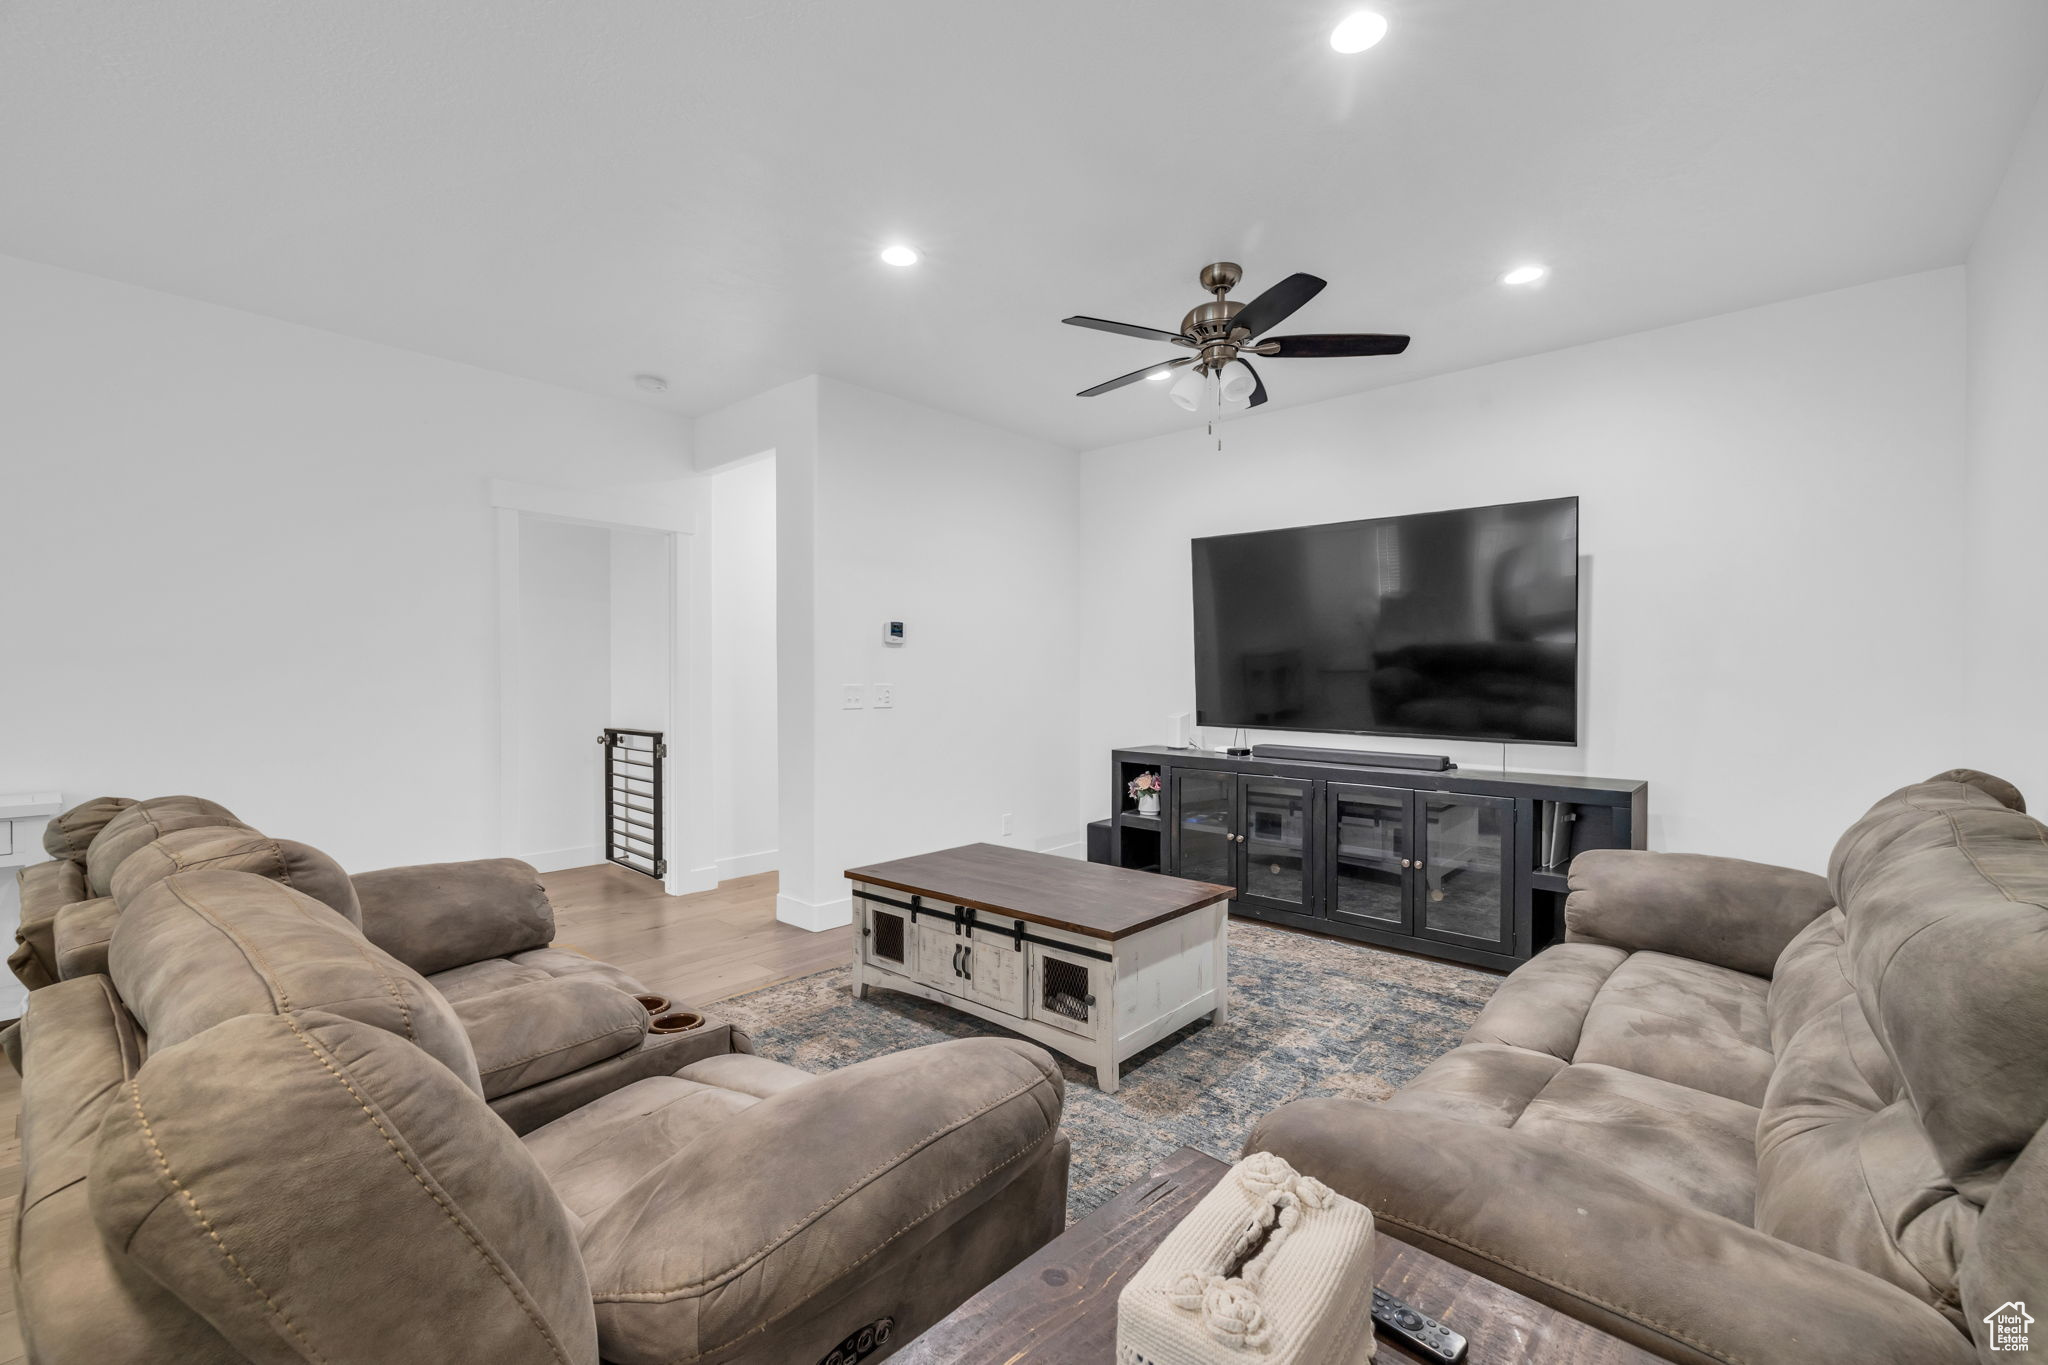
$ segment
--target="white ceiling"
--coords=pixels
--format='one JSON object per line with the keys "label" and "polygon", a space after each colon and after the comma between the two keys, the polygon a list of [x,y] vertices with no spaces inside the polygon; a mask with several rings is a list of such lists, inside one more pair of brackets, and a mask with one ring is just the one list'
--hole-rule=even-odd
{"label": "white ceiling", "polygon": [[[1073,391],[1172,351],[1058,325],[1071,312],[1175,328],[1207,260],[1242,261],[1247,297],[1295,269],[1325,276],[1331,287],[1280,330],[1409,330],[1416,343],[1400,360],[1274,360],[1261,367],[1280,406],[1961,260],[2048,67],[2048,4],[2040,0],[1237,0],[813,0],[371,0],[319,6],[244,0],[173,4],[0,0],[0,251],[693,415],[814,370],[1082,448],[1189,423],[1151,384],[1084,401]],[[1327,29],[1358,4],[1392,19],[1383,45],[1353,58],[1329,51]],[[1531,258],[1555,269],[1541,289],[1502,289],[1497,272]],[[907,272],[875,260],[897,238],[927,253]],[[673,391],[653,399],[631,386],[640,370],[669,375]]]}

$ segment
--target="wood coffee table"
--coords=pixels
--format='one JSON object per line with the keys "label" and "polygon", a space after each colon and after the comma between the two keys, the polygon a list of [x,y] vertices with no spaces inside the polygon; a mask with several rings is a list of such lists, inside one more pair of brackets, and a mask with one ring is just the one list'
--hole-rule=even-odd
{"label": "wood coffee table", "polygon": [[996,845],[976,844],[849,870],[859,935],[853,948],[852,985],[858,999],[877,986],[912,994],[988,1020],[1094,1067],[1103,1092],[1118,1090],[1120,1062],[1205,1015],[1220,1024],[1227,1016],[1228,887]]}
{"label": "wood coffee table", "polygon": [[[1230,1167],[1192,1148],[1181,1148],[1149,1174],[1004,1275],[890,1358],[893,1365],[1111,1365],[1115,1357],[1117,1295],[1164,1239]],[[1377,1285],[1469,1338],[1467,1365],[1662,1365],[1660,1358],[1382,1233],[1375,1237]],[[1429,1365],[1382,1333],[1378,1338],[1378,1361]]]}

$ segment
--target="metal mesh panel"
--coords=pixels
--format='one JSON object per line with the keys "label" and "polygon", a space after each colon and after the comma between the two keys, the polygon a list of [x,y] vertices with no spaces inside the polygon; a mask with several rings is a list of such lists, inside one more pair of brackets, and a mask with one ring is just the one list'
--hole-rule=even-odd
{"label": "metal mesh panel", "polygon": [[905,924],[902,916],[876,911],[873,916],[874,947],[877,956],[901,963],[904,959],[904,938]]}
{"label": "metal mesh panel", "polygon": [[1093,1001],[1089,991],[1088,971],[1085,966],[1066,960],[1047,956],[1042,959],[1042,1005],[1046,1009],[1080,1022],[1088,1022]]}

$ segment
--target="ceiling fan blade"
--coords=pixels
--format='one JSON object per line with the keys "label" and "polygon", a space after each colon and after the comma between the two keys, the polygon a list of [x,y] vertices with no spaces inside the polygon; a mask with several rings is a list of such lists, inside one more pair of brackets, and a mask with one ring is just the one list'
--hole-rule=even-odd
{"label": "ceiling fan blade", "polygon": [[1256,407],[1268,401],[1268,395],[1262,380],[1253,366],[1240,356],[1239,363],[1243,363],[1247,371],[1251,373],[1255,383],[1255,388],[1248,401],[1247,407]]}
{"label": "ceiling fan blade", "polygon": [[1166,371],[1195,363],[1196,358],[1191,356],[1157,363],[1110,380],[1079,392],[1077,396],[1096,396]]}
{"label": "ceiling fan blade", "polygon": [[1254,338],[1286,319],[1326,287],[1326,281],[1304,273],[1297,273],[1287,277],[1252,300],[1232,319],[1232,329],[1246,329]]}
{"label": "ceiling fan blade", "polygon": [[1075,316],[1062,319],[1065,324],[1150,340],[1185,345],[1190,344],[1180,334],[1152,328],[1083,316]]}
{"label": "ceiling fan blade", "polygon": [[1411,339],[1407,335],[1380,334],[1300,334],[1271,338],[1267,344],[1278,348],[1264,353],[1279,357],[1342,357],[1396,355],[1405,351]]}

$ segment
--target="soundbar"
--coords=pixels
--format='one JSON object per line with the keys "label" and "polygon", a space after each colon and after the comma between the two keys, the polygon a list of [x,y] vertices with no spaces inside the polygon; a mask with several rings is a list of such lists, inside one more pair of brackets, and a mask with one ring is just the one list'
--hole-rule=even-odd
{"label": "soundbar", "polygon": [[1252,755],[1256,758],[1367,767],[1439,771],[1454,770],[1456,766],[1446,755],[1435,755],[1259,744],[1252,747]]}

